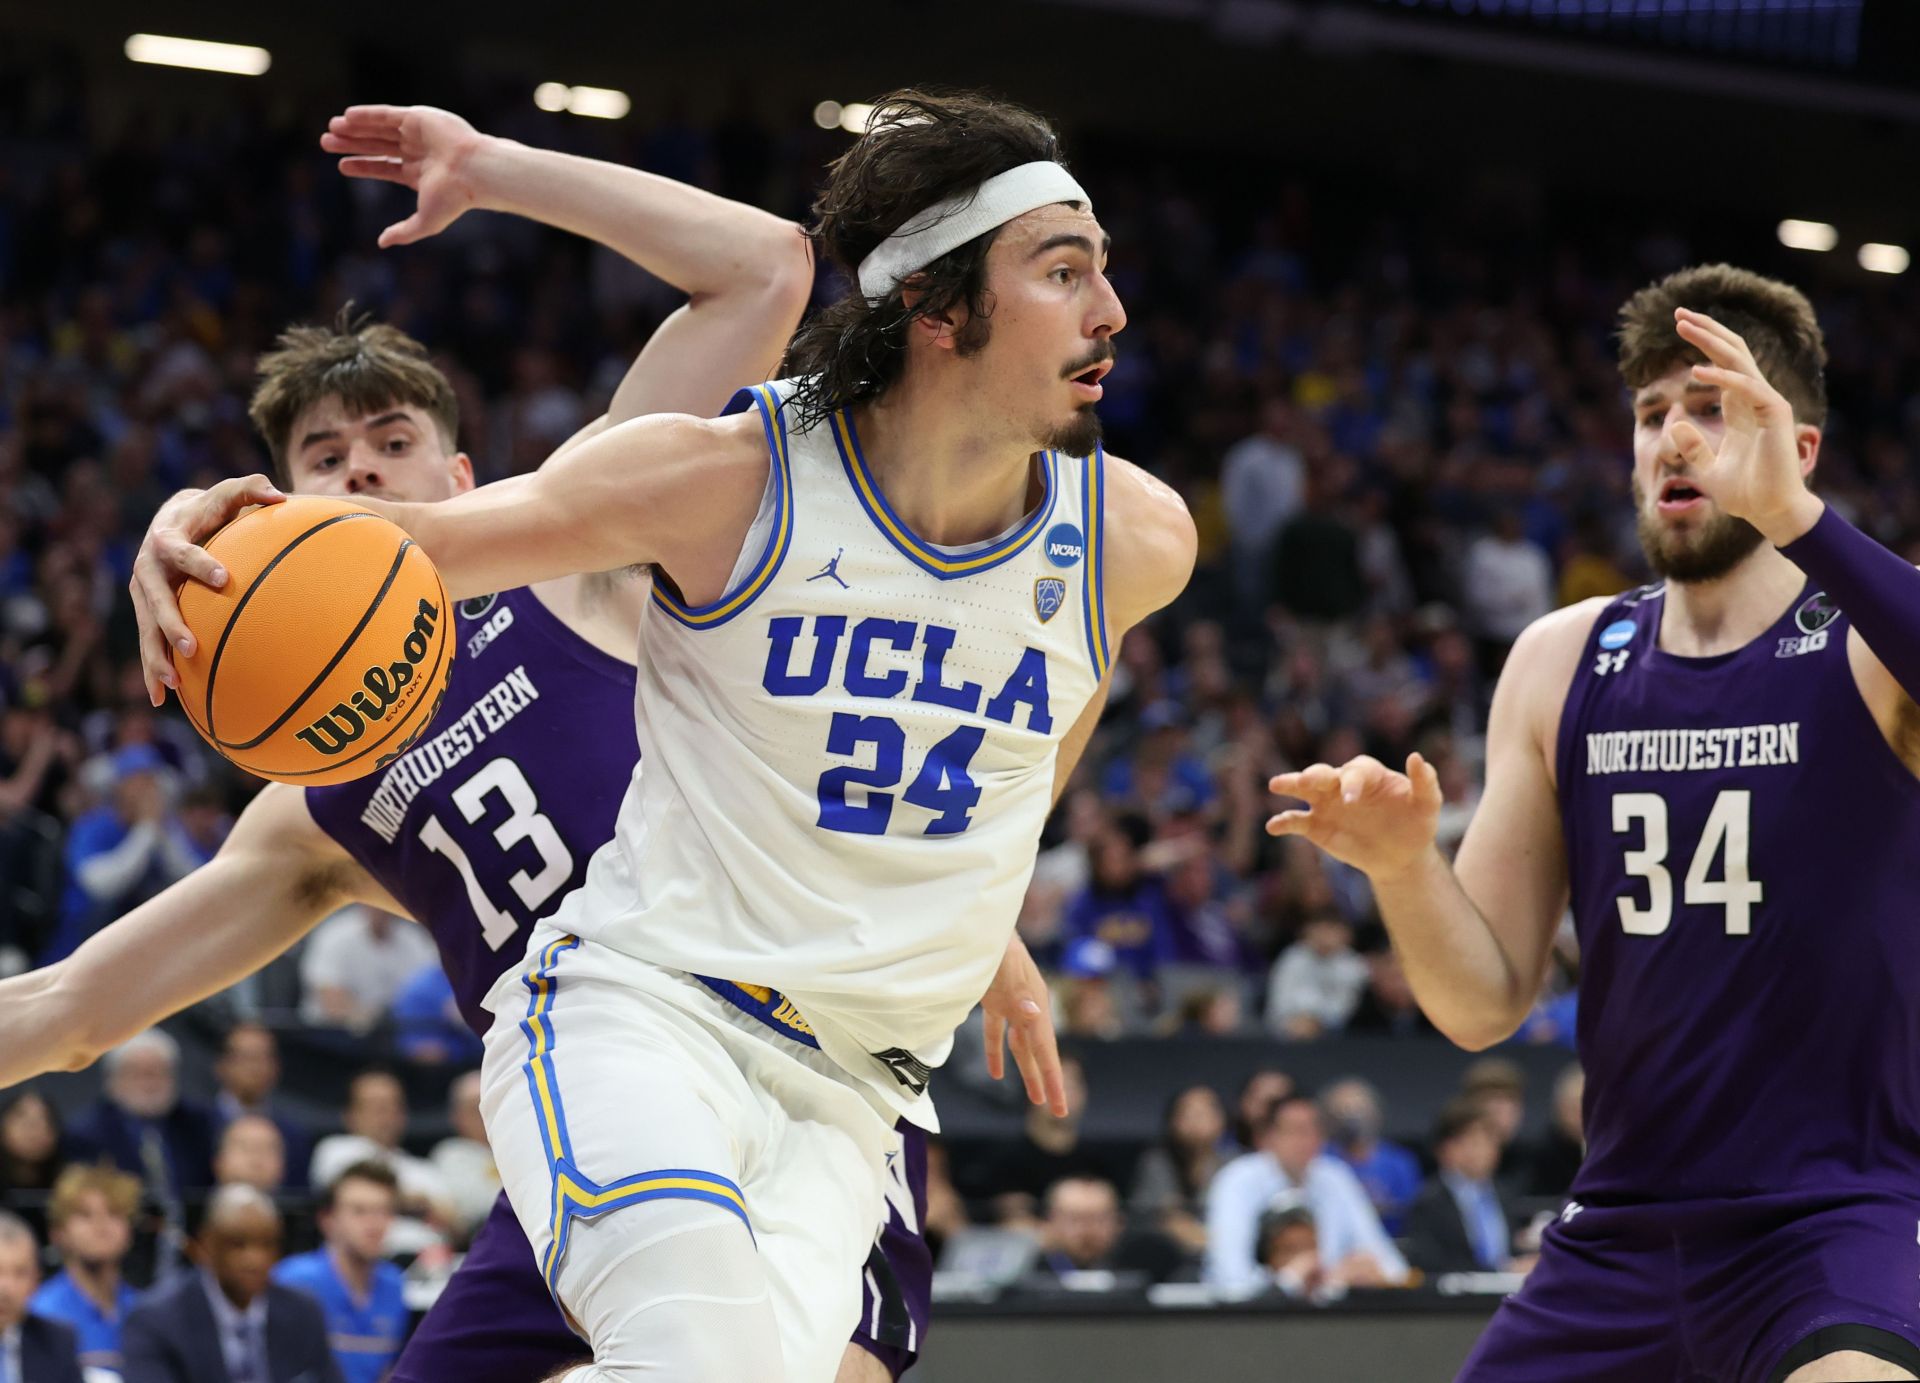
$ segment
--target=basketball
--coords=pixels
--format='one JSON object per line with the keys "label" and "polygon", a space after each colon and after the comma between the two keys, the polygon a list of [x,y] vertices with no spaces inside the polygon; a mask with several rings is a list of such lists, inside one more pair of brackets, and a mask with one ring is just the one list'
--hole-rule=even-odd
{"label": "basketball", "polygon": [[222,590],[191,581],[180,593],[181,614],[197,642],[193,658],[175,658],[181,703],[198,732],[231,762],[260,777],[298,785],[339,784],[371,773],[405,751],[432,717],[447,687],[453,650],[448,634],[448,602],[438,574],[427,556],[401,529],[360,506],[343,500],[297,497],[249,511],[223,528],[204,545],[230,574]]}

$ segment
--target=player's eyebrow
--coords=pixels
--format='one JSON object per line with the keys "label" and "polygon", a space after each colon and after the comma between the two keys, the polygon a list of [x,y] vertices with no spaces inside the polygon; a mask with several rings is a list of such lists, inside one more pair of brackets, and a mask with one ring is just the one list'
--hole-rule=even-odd
{"label": "player's eyebrow", "polygon": [[[1665,396],[1660,386],[1655,386],[1633,398],[1632,406],[1636,411],[1664,400]],[[1691,379],[1685,384],[1683,392],[1690,395],[1694,394],[1718,392],[1719,386]]]}
{"label": "player's eyebrow", "polygon": [[[1030,252],[1029,259],[1037,258],[1053,250],[1064,247],[1077,248],[1093,258],[1094,247],[1090,237],[1075,233],[1064,233],[1051,236]],[[1111,237],[1108,233],[1102,235],[1100,250],[1100,257],[1104,259],[1110,251]]]}
{"label": "player's eyebrow", "polygon": [[[368,421],[365,426],[369,428],[377,428],[397,422],[411,422],[410,416],[403,410],[392,410]],[[299,445],[302,450],[318,442],[336,440],[342,435],[338,429],[323,429],[305,434]]]}

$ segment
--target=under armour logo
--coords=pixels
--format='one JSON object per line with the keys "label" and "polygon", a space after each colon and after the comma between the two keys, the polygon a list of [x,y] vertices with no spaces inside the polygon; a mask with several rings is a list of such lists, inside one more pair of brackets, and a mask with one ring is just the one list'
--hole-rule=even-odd
{"label": "under armour logo", "polygon": [[848,583],[840,577],[837,570],[838,564],[844,553],[844,548],[837,550],[835,556],[824,565],[821,571],[805,579],[809,582],[825,578],[831,578],[844,588],[848,588]]}
{"label": "under armour logo", "polygon": [[1560,1219],[1562,1223],[1570,1223],[1585,1207],[1576,1201],[1569,1201],[1560,1212]]}

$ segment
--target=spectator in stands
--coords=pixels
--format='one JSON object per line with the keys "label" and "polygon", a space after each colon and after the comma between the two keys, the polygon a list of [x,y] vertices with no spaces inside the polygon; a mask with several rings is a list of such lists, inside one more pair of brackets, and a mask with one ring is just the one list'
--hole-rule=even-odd
{"label": "spectator in stands", "polygon": [[323,1139],[315,1150],[308,1181],[314,1188],[329,1185],[350,1166],[365,1161],[381,1163],[394,1172],[399,1186],[399,1213],[388,1248],[390,1252],[415,1251],[438,1238],[428,1226],[444,1228],[455,1223],[448,1190],[440,1173],[431,1162],[407,1152],[400,1146],[409,1120],[404,1090],[397,1076],[386,1070],[368,1070],[357,1075],[351,1083],[343,1121],[347,1132]]}
{"label": "spectator in stands", "polygon": [[175,778],[153,746],[141,744],[119,749],[110,760],[112,787],[109,801],[81,815],[71,826],[66,851],[69,884],[59,927],[37,962],[44,965],[67,956],[88,936],[197,867],[206,858],[190,841],[172,804]]}
{"label": "spectator in stands", "polygon": [[1512,1262],[1511,1214],[1493,1180],[1501,1149],[1495,1120],[1484,1103],[1460,1096],[1445,1106],[1436,1123],[1431,1143],[1439,1170],[1422,1189],[1408,1216],[1407,1257],[1412,1265],[1430,1274],[1465,1271],[1504,1271]]}
{"label": "spectator in stands", "polygon": [[1413,1152],[1382,1137],[1383,1117],[1378,1091],[1364,1079],[1352,1077],[1335,1082],[1322,1093],[1321,1100],[1331,1152],[1349,1167],[1360,1180],[1388,1233],[1397,1237],[1403,1232],[1405,1216],[1421,1186],[1420,1161]]}
{"label": "spectator in stands", "polygon": [[1070,1113],[1061,1119],[1042,1106],[1027,1106],[1020,1139],[997,1148],[986,1157],[979,1177],[970,1190],[993,1202],[997,1221],[1011,1227],[1035,1227],[1041,1199],[1048,1187],[1067,1177],[1092,1177],[1117,1183],[1132,1169],[1110,1150],[1089,1145],[1081,1132],[1089,1097],[1083,1066],[1071,1056],[1062,1058],[1064,1084]]}
{"label": "spectator in stands", "polygon": [[287,1183],[291,1189],[305,1190],[305,1174],[312,1155],[314,1139],[304,1122],[273,1100],[281,1076],[277,1039],[270,1029],[256,1022],[239,1022],[228,1031],[215,1072],[219,1089],[215,1101],[215,1113],[223,1126],[248,1113],[269,1119],[280,1133],[282,1163],[291,1175]]}
{"label": "spectator in stands", "polygon": [[1179,703],[1167,697],[1144,706],[1137,720],[1139,735],[1131,755],[1114,758],[1103,779],[1102,789],[1110,804],[1126,813],[1139,813],[1144,819],[1145,835],[1135,840],[1136,849],[1144,846],[1157,825],[1163,827],[1172,818],[1203,812],[1212,804],[1217,792],[1204,764],[1189,748],[1187,729],[1188,711]]}
{"label": "spectator in stands", "polygon": [[449,1088],[448,1111],[453,1134],[435,1146],[429,1159],[440,1174],[456,1218],[455,1229],[463,1241],[487,1218],[501,1188],[501,1179],[487,1140],[480,1107],[481,1078],[477,1070],[460,1075]]}
{"label": "spectator in stands", "polygon": [[968,1228],[967,1206],[953,1184],[946,1146],[938,1137],[929,1137],[927,1144],[927,1205],[922,1220],[923,1231],[936,1263],[947,1240]]}
{"label": "spectator in stands", "polygon": [[1384,1230],[1361,1184],[1345,1164],[1325,1153],[1321,1114],[1315,1100],[1296,1093],[1277,1102],[1269,1112],[1259,1150],[1238,1157],[1220,1169],[1208,1191],[1205,1281],[1230,1292],[1255,1291],[1264,1281],[1256,1255],[1259,1220],[1277,1195],[1298,1191],[1314,1217],[1323,1258],[1352,1285],[1396,1284],[1407,1278],[1407,1264]]}
{"label": "spectator in stands", "polygon": [[36,1089],[27,1086],[15,1092],[0,1108],[0,1207],[19,1215],[38,1236],[47,1231],[47,1203],[63,1165],[61,1128],[54,1108]]}
{"label": "spectator in stands", "polygon": [[1277,1290],[1288,1297],[1324,1301],[1330,1296],[1330,1279],[1319,1257],[1317,1229],[1312,1212],[1297,1195],[1282,1194],[1260,1218],[1258,1260]]}
{"label": "spectator in stands", "polygon": [[1095,939],[1110,947],[1119,966],[1140,982],[1150,982],[1159,968],[1174,957],[1175,923],[1163,882],[1143,868],[1139,854],[1151,838],[1151,828],[1143,816],[1128,814],[1112,822],[1093,847],[1090,884],[1067,907],[1062,929],[1062,943],[1067,949],[1082,939]]}
{"label": "spectator in stands", "polygon": [[61,1323],[29,1312],[29,1303],[39,1284],[38,1245],[26,1222],[9,1212],[0,1211],[0,1377],[20,1383],[83,1383],[74,1333]]}
{"label": "spectator in stands", "polygon": [[[7,670],[0,660],[0,876],[10,886],[0,890],[0,959],[9,971],[23,968],[44,949],[61,907],[62,828],[51,811],[57,786],[82,755],[77,738],[57,725],[45,709],[7,706]],[[4,508],[0,507],[0,532],[11,521]]]}
{"label": "spectator in stands", "polygon": [[1554,606],[1553,570],[1546,554],[1525,536],[1523,516],[1517,508],[1509,505],[1498,512],[1491,530],[1473,541],[1467,552],[1462,588],[1463,605],[1470,626],[1481,645],[1483,666],[1490,676],[1498,672],[1507,650],[1526,627],[1549,612]]}
{"label": "spectator in stands", "polygon": [[364,1033],[385,1019],[401,986],[427,964],[437,964],[437,952],[425,929],[375,908],[352,904],[322,921],[306,941],[299,965],[303,990],[301,1013],[304,1022],[321,1026],[337,1026]]}
{"label": "spectator in stands", "polygon": [[1367,963],[1352,949],[1352,928],[1336,910],[1324,909],[1310,916],[1302,926],[1300,938],[1283,952],[1273,968],[1268,993],[1266,1026],[1273,1035],[1290,1039],[1308,1039],[1343,1030],[1357,1006],[1369,975]]}
{"label": "spectator in stands", "polygon": [[1254,1151],[1258,1146],[1271,1108],[1277,1101],[1295,1093],[1297,1085],[1289,1074],[1276,1068],[1257,1068],[1244,1081],[1235,1098],[1232,1130],[1234,1150],[1241,1152]]}
{"label": "spectator in stands", "polygon": [[1187,1253],[1198,1257],[1206,1246],[1205,1199],[1207,1188],[1232,1147],[1227,1137],[1225,1111],[1218,1094],[1209,1086],[1195,1085],[1178,1092],[1168,1104],[1160,1140],[1144,1152],[1135,1173],[1128,1209],[1136,1225],[1157,1227]]}
{"label": "spectator in stands", "polygon": [[52,1242],[60,1255],[62,1270],[38,1289],[29,1308],[36,1314],[60,1321],[75,1332],[82,1367],[118,1371],[121,1366],[120,1334],[126,1314],[133,1308],[137,1293],[123,1278],[123,1266],[133,1242],[133,1219],[141,1200],[140,1183],[132,1176],[109,1168],[74,1166],[64,1171],[55,1186],[49,1210]]}
{"label": "spectator in stands", "polygon": [[1045,1217],[1042,1223],[1042,1264],[1057,1275],[1100,1269],[1110,1269],[1125,1226],[1114,1186],[1102,1178],[1072,1176],[1054,1183],[1045,1193]]}
{"label": "spectator in stands", "polygon": [[228,1123],[222,1131],[215,1159],[214,1172],[216,1185],[238,1184],[251,1186],[277,1199],[286,1189],[287,1162],[284,1140],[279,1125],[263,1115],[243,1114]]}
{"label": "spectator in stands", "polygon": [[1068,792],[1060,805],[1058,819],[1064,823],[1065,838],[1039,852],[1018,923],[1019,934],[1038,957],[1051,958],[1059,953],[1059,935],[1067,905],[1085,889],[1090,878],[1092,849],[1109,824],[1101,794],[1093,788],[1077,788]]}
{"label": "spectator in stands", "polygon": [[460,1010],[449,978],[437,958],[419,969],[395,994],[391,1006],[395,1045],[404,1059],[422,1065],[468,1064],[480,1060],[483,1045],[468,1026]]}
{"label": "spectator in stands", "polygon": [[101,1062],[105,1072],[105,1094],[75,1121],[71,1133],[77,1155],[100,1156],[141,1179],[148,1193],[175,1218],[183,1196],[213,1185],[214,1118],[210,1110],[179,1095],[179,1045],[161,1028],[146,1030],[107,1053]]}
{"label": "spectator in stands", "polygon": [[1459,1094],[1483,1104],[1492,1120],[1500,1143],[1500,1162],[1497,1177],[1505,1185],[1519,1176],[1518,1164],[1524,1155],[1518,1144],[1518,1136],[1525,1118],[1525,1073],[1519,1065],[1503,1057],[1483,1057],[1470,1064],[1463,1074]]}
{"label": "spectator in stands", "polygon": [[1274,549],[1283,528],[1299,511],[1305,499],[1306,475],[1305,460],[1295,440],[1297,426],[1294,408],[1284,397],[1274,394],[1263,400],[1259,412],[1259,430],[1230,447],[1221,462],[1221,500],[1230,537],[1230,557],[1236,602],[1247,617],[1259,614],[1274,561]]}
{"label": "spectator in stands", "polygon": [[380,1383],[404,1342],[408,1321],[401,1269],[382,1256],[382,1247],[395,1216],[399,1185],[393,1173],[381,1163],[365,1162],[350,1166],[322,1190],[318,1208],[323,1247],[283,1260],[273,1271],[274,1282],[305,1292],[319,1304],[325,1317],[331,1349],[346,1383]]}
{"label": "spectator in stands", "polygon": [[1432,1025],[1420,1009],[1397,953],[1388,942],[1383,941],[1377,947],[1369,949],[1364,958],[1367,969],[1367,987],[1347,1025],[1346,1031],[1394,1036],[1419,1036],[1433,1033]]}
{"label": "spectator in stands", "polygon": [[1526,1156],[1525,1192],[1529,1195],[1546,1197],[1563,1196],[1569,1191],[1585,1155],[1583,1115],[1584,1074],[1577,1061],[1562,1069],[1554,1083],[1549,1127]]}
{"label": "spectator in stands", "polygon": [[306,1294],[271,1282],[270,1273],[280,1254],[282,1228],[279,1213],[267,1197],[250,1187],[231,1185],[219,1188],[210,1199],[195,1247],[198,1270],[179,1274],[148,1293],[128,1315],[123,1334],[124,1383],[280,1383],[344,1383],[329,1347],[326,1323],[319,1307]]}
{"label": "spectator in stands", "polygon": [[1281,528],[1275,546],[1271,592],[1274,602],[1301,619],[1320,623],[1350,619],[1362,610],[1369,592],[1362,566],[1358,537],[1342,510],[1342,501],[1351,470],[1350,464],[1330,460],[1309,469],[1303,508]]}

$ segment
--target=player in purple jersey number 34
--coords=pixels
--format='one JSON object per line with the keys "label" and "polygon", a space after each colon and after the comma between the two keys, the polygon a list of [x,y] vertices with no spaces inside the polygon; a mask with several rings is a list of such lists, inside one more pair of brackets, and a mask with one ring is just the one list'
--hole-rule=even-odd
{"label": "player in purple jersey number 34", "polygon": [[1484,799],[1451,867],[1434,847],[1439,783],[1417,753],[1399,773],[1368,757],[1277,776],[1272,791],[1305,803],[1273,817],[1270,832],[1301,836],[1367,873],[1424,1012],[1457,1043],[1478,1050],[1510,1037],[1538,997],[1555,928],[1570,900],[1582,956],[1577,1045],[1586,1071],[1586,1159],[1526,1285],[1498,1311],[1460,1376],[1468,1383],[1784,1383],[1920,1378],[1920,934],[1911,911],[1920,882],[1920,574],[1829,509],[1810,488],[1825,420],[1824,343],[1810,303],[1794,288],[1723,264],[1685,270],[1639,292],[1621,312],[1621,368],[1634,405],[1633,488],[1642,547],[1663,584],[1553,612],[1517,640],[1493,699]]}

